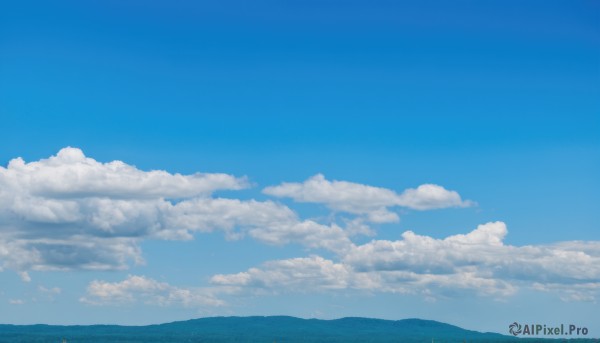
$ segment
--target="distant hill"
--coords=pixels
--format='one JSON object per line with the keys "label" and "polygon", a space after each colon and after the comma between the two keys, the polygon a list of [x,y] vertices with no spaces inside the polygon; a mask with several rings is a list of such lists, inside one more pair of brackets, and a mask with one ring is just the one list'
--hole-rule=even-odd
{"label": "distant hill", "polygon": [[302,343],[321,342],[369,342],[373,343],[386,342],[466,342],[502,342],[524,340],[495,333],[484,333],[466,330],[455,326],[430,320],[408,319],[395,321],[363,318],[345,318],[333,320],[303,319],[283,316],[260,317],[220,317],[204,318],[157,325],[141,326],[93,325],[92,326],[8,325],[0,325],[0,343],[9,343],[21,342],[34,343],[39,342],[60,343],[64,337],[68,343],[113,342],[125,343],[184,342],[269,342]]}

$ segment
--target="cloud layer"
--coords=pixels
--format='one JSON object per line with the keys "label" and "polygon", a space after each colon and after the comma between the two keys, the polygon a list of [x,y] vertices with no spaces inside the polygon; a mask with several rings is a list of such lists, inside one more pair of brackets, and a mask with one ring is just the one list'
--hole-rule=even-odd
{"label": "cloud layer", "polygon": [[49,158],[27,163],[20,158],[12,159],[6,168],[0,167],[0,271],[8,269],[18,272],[23,282],[31,282],[30,270],[125,270],[144,262],[140,244],[143,240],[191,240],[198,233],[220,232],[229,240],[247,237],[268,245],[298,244],[306,250],[308,256],[272,261],[237,273],[212,275],[209,288],[178,287],[143,276],[131,275],[120,282],[92,281],[81,301],[92,304],[155,303],[164,306],[207,307],[224,305],[221,295],[273,294],[288,292],[328,291],[377,292],[420,294],[428,299],[469,294],[504,298],[524,288],[557,293],[563,300],[596,301],[600,291],[600,241],[561,242],[549,245],[512,246],[504,243],[508,230],[503,222],[486,223],[467,233],[439,239],[407,231],[397,240],[374,239],[370,242],[358,244],[355,235],[375,235],[372,223],[394,222],[399,219],[394,209],[399,207],[417,210],[470,206],[474,203],[439,185],[426,184],[399,192],[388,189],[344,181],[331,181],[318,174],[301,183],[288,182],[262,189],[267,196],[290,198],[297,202],[321,203],[333,211],[345,213],[340,223],[301,218],[293,209],[274,200],[248,200],[214,197],[213,192],[220,190],[239,190],[249,186],[247,179],[226,174],[201,174],[184,175],[162,171],[144,171],[120,161],[103,163],[86,156],[78,148],[65,148]]}
{"label": "cloud layer", "polygon": [[[376,240],[360,245],[354,244],[335,261],[317,255],[265,262],[261,265],[238,273],[213,275],[210,279],[212,295],[215,299],[214,306],[225,304],[221,300],[215,301],[222,295],[253,296],[258,295],[325,292],[357,292],[365,294],[384,293],[412,294],[421,296],[427,300],[434,301],[441,298],[469,296],[475,295],[503,299],[512,295],[524,288],[531,290],[556,293],[563,301],[578,301],[595,302],[600,294],[600,242],[566,242],[544,246],[513,246],[503,244],[508,230],[503,222],[489,222],[466,234],[455,235],[440,239],[418,235],[410,231],[403,233],[400,241]],[[127,302],[133,301],[132,289],[131,278],[120,283],[93,282],[87,292],[97,305],[117,303],[122,298]],[[126,289],[125,295],[121,295],[121,291],[112,291],[105,295],[103,289]],[[155,296],[151,294],[143,297],[148,301]]]}

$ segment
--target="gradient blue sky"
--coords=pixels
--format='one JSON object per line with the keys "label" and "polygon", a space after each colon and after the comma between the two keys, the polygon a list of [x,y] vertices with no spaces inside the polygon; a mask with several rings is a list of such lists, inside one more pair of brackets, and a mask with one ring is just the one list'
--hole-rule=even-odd
{"label": "gradient blue sky", "polygon": [[[211,198],[269,201],[289,207],[302,219],[331,223],[332,217],[324,202],[306,203],[262,193],[263,188],[287,182],[301,183],[320,172],[328,179],[386,188],[397,193],[424,184],[437,184],[475,202],[476,206],[421,211],[405,207],[391,209],[401,217],[398,222],[368,223],[377,236],[352,238],[357,245],[373,240],[399,240],[405,230],[436,239],[472,232],[479,224],[500,221],[509,229],[503,244],[513,246],[549,246],[579,240],[596,247],[600,238],[600,5],[594,1],[216,1],[212,2],[124,1],[28,1],[2,2],[0,14],[0,167],[19,156],[29,163],[47,158],[71,145],[99,162],[122,161],[143,171],[158,170],[188,175],[198,172],[247,176],[252,187],[240,191],[218,190]],[[576,302],[559,295],[576,288],[573,278],[565,282],[545,276],[535,282],[560,283],[560,290],[541,291],[523,278],[499,278],[519,288],[508,296],[494,296],[443,288],[439,296],[355,289],[296,291],[276,289],[222,293],[226,306],[184,306],[175,302],[156,307],[143,298],[121,305],[85,302],[92,280],[117,284],[131,276],[141,276],[181,288],[209,287],[212,275],[244,272],[270,261],[318,256],[340,263],[331,251],[316,250],[296,242],[275,246],[248,238],[229,240],[219,231],[195,234],[192,241],[167,241],[150,237],[139,240],[145,265],[129,264],[126,270],[89,271],[78,267],[53,272],[44,267],[16,268],[0,261],[0,323],[100,323],[145,324],[213,315],[288,315],[325,318],[360,316],[396,319],[414,317],[440,320],[472,329],[504,332],[512,321],[587,324],[593,337],[600,337],[600,324],[597,319],[600,273],[591,269],[585,279],[592,295]],[[2,230],[30,230],[29,224],[14,224],[10,208],[0,212]],[[333,220],[341,226],[353,215],[335,213]],[[600,251],[590,248],[590,258],[599,258]],[[26,271],[32,280],[25,282],[18,274]]]}

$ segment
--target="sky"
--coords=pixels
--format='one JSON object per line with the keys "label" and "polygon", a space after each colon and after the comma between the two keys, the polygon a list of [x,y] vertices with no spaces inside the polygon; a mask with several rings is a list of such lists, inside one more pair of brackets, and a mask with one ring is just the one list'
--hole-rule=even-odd
{"label": "sky", "polygon": [[0,322],[19,324],[150,324],[210,316],[284,315],[328,319],[351,316],[391,319],[418,318],[438,320],[470,329],[508,334],[509,323],[573,324],[589,328],[589,337],[600,337],[597,313],[600,289],[600,8],[596,1],[249,1],[23,1],[0,4]]}

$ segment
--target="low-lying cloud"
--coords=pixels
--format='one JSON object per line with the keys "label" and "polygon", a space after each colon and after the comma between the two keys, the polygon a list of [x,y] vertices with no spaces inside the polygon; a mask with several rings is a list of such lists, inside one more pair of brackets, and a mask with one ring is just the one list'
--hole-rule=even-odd
{"label": "low-lying cloud", "polygon": [[560,244],[540,246],[517,246],[505,245],[503,241],[507,233],[506,225],[502,222],[491,222],[482,225],[467,234],[455,235],[442,239],[418,235],[410,231],[403,233],[401,241],[375,240],[362,245],[355,245],[337,262],[317,256],[269,262],[260,267],[234,274],[215,275],[211,280],[212,284],[239,287],[239,291],[269,291],[275,293],[289,291],[345,289],[396,293],[421,294],[431,299],[467,292],[484,296],[503,297],[512,295],[520,288],[559,292],[563,300],[595,300],[600,290],[600,242],[564,242]]}
{"label": "low-lying cloud", "polygon": [[149,305],[168,306],[197,307],[207,307],[222,306],[224,302],[214,297],[208,290],[199,288],[181,288],[143,276],[130,275],[125,280],[118,282],[94,281],[89,284],[87,290],[87,295],[79,301],[93,305],[122,305],[139,302],[142,302]]}

